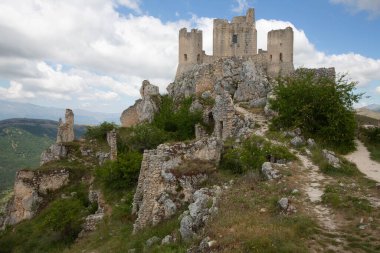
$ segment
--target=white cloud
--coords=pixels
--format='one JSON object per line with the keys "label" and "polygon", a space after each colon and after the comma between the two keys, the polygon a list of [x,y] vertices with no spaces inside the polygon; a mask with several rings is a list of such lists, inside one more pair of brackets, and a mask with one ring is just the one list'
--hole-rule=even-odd
{"label": "white cloud", "polygon": [[331,0],[329,1],[335,4],[343,4],[347,6],[350,10],[354,12],[365,11],[369,13],[373,16],[377,16],[380,15],[380,1],[378,0]]}
{"label": "white cloud", "polygon": [[133,10],[138,13],[142,13],[142,12],[140,8],[141,0],[117,0],[117,2],[121,5]]}
{"label": "white cloud", "polygon": [[376,92],[380,94],[380,87],[379,85],[376,89]]}
{"label": "white cloud", "polygon": [[35,97],[35,96],[32,92],[28,92],[23,89],[23,85],[14,81],[11,81],[10,84],[11,85],[7,88],[0,87],[0,96],[6,98],[10,99],[29,98]]}
{"label": "white cloud", "polygon": [[248,5],[248,0],[234,0],[235,4],[232,9],[233,12],[238,13],[242,13],[247,7],[248,9],[249,3]]}
{"label": "white cloud", "polygon": [[[139,88],[143,80],[147,79],[160,86],[160,91],[164,92],[167,85],[174,79],[178,58],[178,30],[183,27],[203,29],[204,47],[207,54],[212,54],[212,19],[194,16],[190,19],[164,23],[160,19],[146,15],[137,16],[133,15],[121,16],[115,9],[115,0],[61,0],[47,1],[1,0],[0,8],[0,79],[9,80],[9,87],[0,87],[0,98],[19,99],[28,102],[49,103],[65,107],[86,107],[94,110],[111,111],[121,111],[139,97]],[[295,28],[291,23],[273,20],[259,20],[257,24],[259,35],[259,48],[266,48],[266,33],[270,30],[292,26],[295,31],[295,66],[315,67],[335,66],[339,72],[349,72],[353,79],[360,80],[363,86],[372,80],[380,80],[380,60],[373,59],[350,53],[339,55],[328,55],[317,50],[307,38],[304,32]]]}

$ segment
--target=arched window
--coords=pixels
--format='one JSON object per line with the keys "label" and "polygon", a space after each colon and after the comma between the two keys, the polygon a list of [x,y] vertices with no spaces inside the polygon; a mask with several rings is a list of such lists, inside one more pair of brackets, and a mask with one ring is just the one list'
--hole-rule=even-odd
{"label": "arched window", "polygon": [[283,62],[283,56],[281,52],[280,55],[280,62]]}
{"label": "arched window", "polygon": [[188,57],[187,58],[187,54],[184,54],[184,60],[187,61]]}
{"label": "arched window", "polygon": [[200,64],[201,63],[200,54],[198,54],[197,57],[197,63]]}
{"label": "arched window", "polygon": [[270,60],[272,63],[272,58],[273,58],[271,54],[270,56]]}

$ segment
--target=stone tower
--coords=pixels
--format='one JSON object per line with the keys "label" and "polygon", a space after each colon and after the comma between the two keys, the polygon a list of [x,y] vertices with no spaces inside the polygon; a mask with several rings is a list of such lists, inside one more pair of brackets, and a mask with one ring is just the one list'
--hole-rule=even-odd
{"label": "stone tower", "polygon": [[183,73],[191,69],[195,64],[199,64],[203,63],[203,46],[202,31],[196,29],[192,29],[191,32],[187,32],[187,28],[182,28],[179,33],[179,63],[177,71],[177,77],[181,73]]}
{"label": "stone tower", "polygon": [[290,27],[285,28],[287,29],[273,30],[268,33],[267,47],[268,53],[267,52],[268,62],[268,74],[275,76],[279,74],[283,75],[287,75],[293,71],[294,71],[293,60],[293,45],[294,39],[293,29]]}
{"label": "stone tower", "polygon": [[231,23],[224,19],[215,19],[213,25],[213,56],[218,58],[227,57],[243,57],[252,56],[257,54],[257,33],[255,21],[255,13],[253,8],[250,8],[247,12],[246,16],[240,16],[234,17]]}
{"label": "stone tower", "polygon": [[59,121],[57,137],[57,143],[61,143],[70,142],[74,141],[75,138],[74,133],[74,115],[72,110],[70,109],[66,109],[65,118],[65,122],[62,122],[61,118]]}

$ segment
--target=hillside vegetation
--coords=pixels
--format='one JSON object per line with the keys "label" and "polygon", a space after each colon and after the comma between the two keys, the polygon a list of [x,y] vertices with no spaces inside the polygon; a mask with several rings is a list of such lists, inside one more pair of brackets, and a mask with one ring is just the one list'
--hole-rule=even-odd
{"label": "hillside vegetation", "polygon": [[[0,121],[0,192],[12,186],[14,181],[15,175],[17,171],[23,168],[36,168],[39,166],[40,156],[43,151],[55,142],[56,138],[58,122],[47,120],[23,119],[10,119],[6,120]],[[82,126],[75,126],[75,132],[78,137],[82,136],[86,128]]]}
{"label": "hillside vegetation", "polygon": [[[121,252],[272,252],[278,253],[311,252],[380,252],[380,211],[377,205],[380,201],[380,193],[374,181],[366,179],[356,166],[339,155],[353,149],[356,129],[352,104],[359,97],[352,94],[353,84],[341,80],[336,84],[330,80],[316,79],[308,75],[281,80],[276,89],[277,100],[271,101],[272,106],[278,113],[271,122],[266,120],[262,109],[246,109],[236,104],[241,117],[257,119],[253,134],[245,139],[231,137],[225,141],[219,165],[207,171],[208,178],[199,187],[219,186],[222,190],[217,212],[192,241],[184,241],[181,237],[179,230],[184,207],[180,207],[175,215],[154,227],[148,227],[133,233],[133,225],[137,217],[132,214],[132,205],[141,166],[144,150],[156,148],[161,143],[188,142],[194,138],[194,125],[202,122],[201,111],[190,112],[190,106],[195,97],[188,98],[177,104],[168,96],[161,97],[161,110],[157,112],[152,123],[145,123],[129,128],[119,128],[113,124],[105,122],[98,126],[88,127],[84,141],[70,143],[71,157],[42,166],[40,170],[46,171],[58,168],[70,169],[70,185],[51,195],[49,201],[34,219],[19,224],[0,233],[0,253],[23,252],[56,252],[75,253],[92,252],[96,253]],[[77,240],[81,224],[87,215],[94,213],[96,207],[87,201],[89,178],[93,178],[93,187],[102,189],[107,207],[106,215],[95,231]],[[105,138],[107,132],[115,128],[118,135],[118,159],[100,165],[95,157],[83,156],[80,147],[97,151],[109,151]],[[194,162],[181,164],[175,171],[190,173],[205,170],[206,165]],[[206,251],[197,251],[205,238],[210,238]],[[169,235],[176,239],[167,244],[161,244],[161,239]],[[270,178],[263,168],[263,163],[273,166]],[[156,235],[160,240],[148,246],[147,241]],[[298,138],[303,141],[294,146],[291,138]],[[334,149],[337,153],[327,152],[325,148]],[[306,142],[307,138],[314,138],[315,142]],[[280,202],[286,199],[285,208]]]}

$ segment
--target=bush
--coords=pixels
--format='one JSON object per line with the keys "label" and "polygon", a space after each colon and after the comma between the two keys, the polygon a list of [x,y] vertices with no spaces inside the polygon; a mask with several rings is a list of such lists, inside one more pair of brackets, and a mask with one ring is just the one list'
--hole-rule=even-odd
{"label": "bush", "polygon": [[305,72],[295,77],[290,77],[278,79],[278,86],[275,87],[274,91],[277,98],[276,100],[271,101],[271,108],[278,112],[278,116],[273,119],[273,125],[277,128],[301,128],[305,136],[309,136],[319,141],[325,145],[341,152],[347,152],[353,150],[355,146],[354,141],[356,126],[355,114],[352,105],[360,99],[361,94],[357,95],[353,94],[353,92],[356,82],[349,82],[344,76],[335,81],[328,78],[318,78],[312,73]]}
{"label": "bush", "polygon": [[103,185],[107,189],[112,191],[125,190],[133,188],[136,184],[138,180],[139,173],[142,160],[142,154],[136,151],[131,151],[127,153],[119,155],[118,160],[116,161],[109,161],[101,167],[97,168],[96,173],[97,178]]}
{"label": "bush", "polygon": [[141,152],[146,149],[152,149],[156,148],[159,144],[163,143],[169,140],[170,136],[167,132],[152,125],[147,123],[139,125],[130,128],[126,128],[119,131],[120,135],[119,140],[120,138],[118,150],[122,151],[126,151],[133,150]]}
{"label": "bush", "polygon": [[107,136],[107,132],[117,128],[117,125],[114,123],[104,122],[98,126],[88,126],[85,134],[85,138],[88,139],[95,139],[99,141],[106,141]]}
{"label": "bush", "polygon": [[190,109],[193,99],[192,97],[182,100],[179,106],[174,103],[173,99],[168,96],[163,96],[162,99],[160,110],[155,116],[152,125],[167,132],[170,136],[172,140],[181,141],[195,138],[195,131],[194,126],[202,121],[202,114],[200,111],[196,112],[190,112]]}
{"label": "bush", "polygon": [[277,161],[283,159],[288,161],[297,159],[294,155],[290,153],[286,147],[282,146],[274,145],[267,141],[261,137],[257,136],[254,136],[249,139],[245,140],[240,147],[235,147],[232,145],[226,145],[220,164],[220,168],[224,170],[228,170],[235,174],[240,174],[245,172],[249,170],[253,170],[261,172],[261,167],[264,162],[272,160]]}

